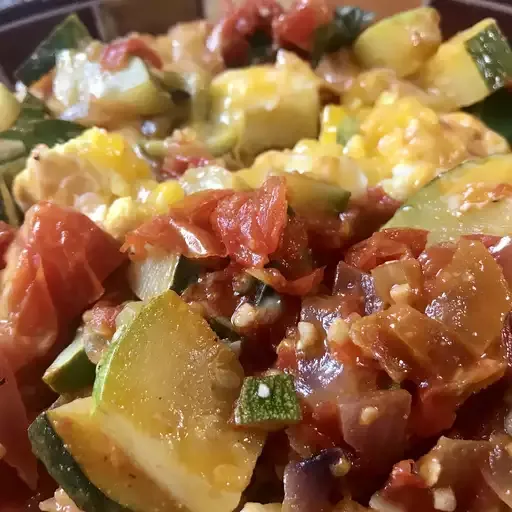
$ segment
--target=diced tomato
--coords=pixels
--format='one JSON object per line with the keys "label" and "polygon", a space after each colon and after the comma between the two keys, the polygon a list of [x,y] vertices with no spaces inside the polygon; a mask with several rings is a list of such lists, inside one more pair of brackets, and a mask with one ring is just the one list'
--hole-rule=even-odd
{"label": "diced tomato", "polygon": [[132,250],[134,257],[143,257],[146,253],[146,244],[171,252],[179,252],[191,258],[222,257],[229,256],[235,262],[245,267],[262,268],[269,260],[269,256],[277,250],[287,219],[286,187],[284,180],[276,177],[270,177],[261,188],[251,192],[235,192],[231,190],[211,190],[193,194],[172,207],[169,214],[154,218],[127,235],[122,250]]}
{"label": "diced tomato", "polygon": [[7,266],[4,277],[8,283],[0,297],[0,306],[8,322],[2,326],[1,341],[2,351],[15,371],[28,362],[45,353],[54,343],[60,330],[65,328],[90,304],[99,298],[104,290],[102,283],[126,258],[119,252],[118,243],[84,215],[74,210],[62,208],[54,204],[43,202],[31,208],[26,216],[25,221],[7,255]]}
{"label": "diced tomato", "polygon": [[369,237],[386,223],[394,214],[399,207],[401,203],[390,197],[379,187],[368,188],[367,193],[361,197],[350,201],[348,209],[339,215],[343,225],[345,247],[363,240]]}
{"label": "diced tomato", "polygon": [[405,229],[386,229],[375,233],[368,239],[355,245],[348,250],[345,255],[345,262],[350,265],[365,271],[369,271],[382,264],[388,261],[396,260],[406,257],[417,258],[425,248],[427,240],[428,232],[424,230],[404,228]]}
{"label": "diced tomato", "polygon": [[308,235],[304,221],[296,215],[290,217],[282,233],[280,242],[277,250],[271,256],[272,266],[278,269],[286,279],[296,279],[312,272],[313,270],[312,258]]}
{"label": "diced tomato", "polygon": [[340,422],[337,408],[335,404],[323,404],[315,408],[303,401],[302,406],[303,420],[299,424],[291,426],[286,430],[292,449],[304,458],[318,453],[322,450],[336,447],[343,443]]}
{"label": "diced tomato", "polygon": [[188,169],[198,167],[203,167],[214,163],[215,159],[204,143],[198,140],[194,134],[187,130],[177,130],[167,142],[167,151],[160,172],[164,179],[174,178],[178,178],[184,174]]}
{"label": "diced tomato", "polygon": [[182,297],[187,303],[199,303],[204,306],[206,318],[231,318],[235,310],[244,298],[243,294],[235,294],[234,288],[237,278],[242,274],[242,270],[232,265],[231,265],[222,270],[207,273],[205,276],[200,277],[196,283],[192,284],[183,292]]}
{"label": "diced tomato", "polygon": [[35,488],[37,477],[37,465],[36,460],[32,453],[30,443],[27,436],[28,420],[26,411],[12,369],[0,351],[0,412],[1,416],[0,427],[0,444],[5,451],[4,461],[16,470],[19,475],[31,488]]}
{"label": "diced tomato", "polygon": [[44,500],[52,496],[57,486],[56,482],[50,477],[41,462],[38,468],[37,488],[35,492],[26,485],[18,476],[15,470],[2,460],[0,463],[0,480],[2,483],[2,492],[0,495],[0,510],[3,512],[35,512],[39,511],[39,503]]}
{"label": "diced tomato", "polygon": [[116,324],[115,322],[117,317],[123,308],[123,305],[112,305],[107,302],[100,301],[94,305],[92,309],[87,312],[86,322],[94,331],[103,335],[107,338],[111,338],[116,329]]}
{"label": "diced tomato", "polygon": [[160,69],[163,67],[163,63],[159,55],[146,44],[141,38],[135,37],[126,38],[114,41],[106,46],[103,50],[100,59],[101,66],[104,70],[111,71],[118,71],[126,67],[131,56],[139,57],[155,68]]}
{"label": "diced tomato", "polygon": [[222,198],[233,196],[234,192],[230,190],[217,190],[200,192],[189,196],[173,206],[168,214],[155,217],[142,225],[134,231],[126,235],[122,251],[130,250],[134,258],[144,258],[147,252],[146,245],[162,249],[170,253],[179,252],[191,258],[203,258],[215,256],[223,257],[227,255],[226,249],[213,232],[210,222],[210,217]]}
{"label": "diced tomato", "polygon": [[315,269],[309,274],[292,281],[288,281],[277,269],[269,268],[259,269],[249,270],[248,272],[259,280],[268,285],[279,293],[297,296],[303,296],[314,293],[323,279],[324,272],[324,268]]}
{"label": "diced tomato", "polygon": [[298,48],[307,52],[311,51],[313,46],[315,31],[320,26],[328,23],[332,20],[333,11],[326,0],[296,0],[289,10],[281,14],[273,23],[273,28],[275,39],[280,46],[286,48]]}
{"label": "diced tomato", "polygon": [[489,251],[501,268],[504,276],[510,288],[512,289],[512,237],[508,236],[501,237],[493,235],[475,234],[461,236],[461,238],[480,241]]}
{"label": "diced tomato", "polygon": [[413,460],[405,460],[398,463],[394,466],[388,481],[382,490],[378,493],[379,499],[388,504],[390,510],[396,508],[405,512],[433,512],[433,500],[431,491],[428,487],[424,479],[419,475],[417,467]]}
{"label": "diced tomato", "polygon": [[0,270],[4,268],[6,263],[5,259],[7,250],[14,239],[15,238],[16,230],[14,227],[0,220]]}
{"label": "diced tomato", "polygon": [[287,219],[286,185],[284,178],[270,177],[265,182],[262,187],[253,192],[240,192],[220,200],[211,217],[212,228],[227,249],[228,254],[238,263],[244,266],[262,268],[269,260],[269,255],[277,250]]}
{"label": "diced tomato", "polygon": [[502,378],[506,369],[505,359],[483,359],[468,367],[460,370],[452,381],[446,383],[436,382],[424,387],[419,393],[419,400],[414,409],[411,421],[412,428],[416,435],[423,437],[429,437],[452,427],[456,418],[456,410],[468,397],[488,387]]}
{"label": "diced tomato", "polygon": [[127,265],[122,265],[106,279],[104,283],[105,292],[99,301],[95,303],[93,307],[85,312],[82,316],[83,322],[95,332],[103,336],[107,339],[110,339],[116,330],[116,318],[123,308],[124,303],[128,301],[133,301],[137,299],[129,285],[127,277]]}
{"label": "diced tomato", "polygon": [[346,340],[344,343],[340,344],[335,343],[329,344],[330,353],[335,360],[342,364],[350,366],[365,366],[370,367],[375,366],[375,362],[369,358],[361,349],[350,340]]}
{"label": "diced tomato", "polygon": [[167,155],[164,160],[161,170],[161,174],[167,178],[178,178],[184,174],[189,169],[207,166],[213,162],[207,157],[179,155]]}
{"label": "diced tomato", "polygon": [[275,0],[246,0],[236,8],[231,2],[224,16],[214,28],[207,42],[207,46],[210,51],[220,51],[224,61],[228,67],[237,67],[249,64],[250,38],[258,33],[262,33],[270,39],[272,35],[272,23],[283,11],[282,6]]}

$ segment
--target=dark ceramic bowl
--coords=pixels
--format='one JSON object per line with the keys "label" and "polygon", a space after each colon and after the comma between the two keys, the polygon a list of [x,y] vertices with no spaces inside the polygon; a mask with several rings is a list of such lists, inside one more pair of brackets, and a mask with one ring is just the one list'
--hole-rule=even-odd
{"label": "dark ceramic bowl", "polygon": [[[108,39],[128,31],[135,30],[157,33],[165,31],[168,26],[176,21],[192,19],[202,15],[203,5],[221,0],[18,0],[0,0],[0,80],[6,82],[12,81],[12,73],[57,23],[71,12],[77,12],[94,37]],[[512,0],[431,0],[423,3],[433,5],[441,12],[443,33],[448,37],[486,17],[495,17],[508,37],[512,37]],[[364,7],[373,6],[378,9],[382,2],[391,2],[395,0],[365,0]],[[360,0],[339,0],[339,4],[358,4]],[[418,0],[411,0],[411,6],[418,5]],[[151,8],[147,8],[148,1],[153,4]],[[140,8],[142,2],[145,6],[144,10]]]}
{"label": "dark ceramic bowl", "polygon": [[14,70],[29,56],[37,45],[55,26],[70,13],[76,12],[94,37],[107,40],[126,32],[136,30],[143,32],[163,33],[171,23],[188,20],[202,16],[202,0],[42,0],[0,0],[0,81],[11,82]]}

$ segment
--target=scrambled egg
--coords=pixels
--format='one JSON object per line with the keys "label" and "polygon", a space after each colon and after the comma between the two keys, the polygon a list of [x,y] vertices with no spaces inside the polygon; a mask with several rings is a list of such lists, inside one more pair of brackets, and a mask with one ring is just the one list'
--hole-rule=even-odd
{"label": "scrambled egg", "polygon": [[412,84],[401,81],[389,70],[371,70],[360,74],[344,96],[342,105],[328,105],[322,112],[322,126],[319,140],[305,139],[296,144],[293,150],[271,151],[261,154],[250,168],[239,171],[240,176],[253,187],[263,182],[269,170],[298,171],[338,185],[348,190],[357,198],[368,186],[380,186],[393,198],[403,201],[439,174],[468,160],[511,151],[507,141],[469,113],[453,111],[453,106],[431,92],[425,92]]}
{"label": "scrambled egg", "polygon": [[172,181],[158,184],[153,178],[149,164],[137,155],[130,144],[120,134],[107,132],[96,127],[84,132],[81,136],[51,148],[40,146],[34,150],[27,161],[27,166],[15,179],[13,187],[14,196],[19,205],[25,210],[35,203],[42,200],[50,200],[60,205],[74,207],[88,216],[115,237],[120,239],[129,231],[135,228],[153,215],[166,212],[170,204],[182,198],[185,194],[178,182]]}

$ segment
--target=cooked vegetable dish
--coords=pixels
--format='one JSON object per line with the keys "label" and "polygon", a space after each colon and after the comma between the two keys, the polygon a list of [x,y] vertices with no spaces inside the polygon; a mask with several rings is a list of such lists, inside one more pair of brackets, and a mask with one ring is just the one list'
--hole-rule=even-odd
{"label": "cooked vegetable dish", "polygon": [[357,7],[330,8],[325,0],[298,0],[287,10],[274,0],[247,0],[236,6],[228,2],[223,17],[214,24],[203,20],[175,25],[161,37],[135,33],[109,43],[93,40],[75,15],[55,28],[16,73],[16,91],[0,86],[0,508],[1,512],[65,512],[503,512],[512,510],[512,117],[512,50],[494,19],[487,19],[444,41],[438,11],[426,6],[380,20]]}

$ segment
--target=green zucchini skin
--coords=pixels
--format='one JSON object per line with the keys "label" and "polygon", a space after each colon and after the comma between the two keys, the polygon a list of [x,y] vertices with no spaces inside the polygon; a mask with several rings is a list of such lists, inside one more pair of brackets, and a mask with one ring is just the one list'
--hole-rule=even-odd
{"label": "green zucchini skin", "polygon": [[490,235],[503,236],[509,235],[512,231],[512,214],[510,198],[505,198],[495,201],[491,201],[483,207],[473,208],[459,215],[449,207],[451,197],[456,197],[455,193],[446,191],[453,187],[460,192],[462,186],[481,182],[492,187],[501,184],[512,184],[512,154],[503,154],[466,162],[440,175],[425,186],[408,199],[383,228],[405,228],[424,229],[429,231],[428,244],[456,241],[463,234],[482,233]]}
{"label": "green zucchini skin", "polygon": [[77,337],[69,346],[65,348],[43,375],[43,381],[58,394],[62,394],[76,392],[93,385],[96,373],[96,366],[89,360],[85,350],[83,340]]}
{"label": "green zucchini skin", "polygon": [[85,512],[130,512],[130,510],[113,501],[91,483],[66,448],[64,443],[54,430],[46,412],[42,412],[29,427],[28,432],[34,454],[42,461],[48,472],[60,485],[77,506]]}
{"label": "green zucchini skin", "polygon": [[201,272],[201,267],[196,262],[179,254],[170,254],[166,256],[157,258],[149,257],[141,262],[132,262],[129,271],[129,281],[132,290],[139,299],[144,300],[148,300],[168,290],[172,290],[180,294],[190,285],[196,282]]}
{"label": "green zucchini skin", "polygon": [[15,75],[16,79],[21,81],[27,85],[30,85],[47,73],[55,66],[55,57],[60,50],[69,49],[76,49],[84,46],[93,39],[84,24],[80,20],[76,14],[72,14],[63,21],[51,32],[46,39],[42,41],[29,58],[16,70]]}

